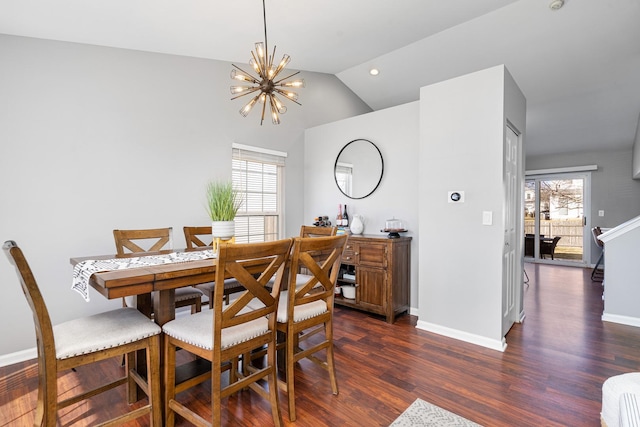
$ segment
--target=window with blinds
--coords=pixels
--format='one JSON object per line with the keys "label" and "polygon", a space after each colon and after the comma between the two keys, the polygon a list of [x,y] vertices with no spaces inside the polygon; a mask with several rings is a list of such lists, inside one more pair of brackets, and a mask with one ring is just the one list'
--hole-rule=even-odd
{"label": "window with blinds", "polygon": [[234,144],[232,159],[232,180],[235,187],[239,190],[242,197],[242,204],[235,218],[235,242],[242,243],[279,240],[283,227],[283,209],[284,201],[283,180],[286,154],[279,152]]}

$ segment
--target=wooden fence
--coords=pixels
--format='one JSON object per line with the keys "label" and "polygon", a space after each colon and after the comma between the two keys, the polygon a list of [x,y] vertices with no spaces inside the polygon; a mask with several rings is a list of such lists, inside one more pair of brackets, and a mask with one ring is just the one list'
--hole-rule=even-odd
{"label": "wooden fence", "polygon": [[[540,220],[540,235],[548,237],[562,236],[557,246],[576,247],[583,247],[583,219],[554,219],[552,220]],[[524,227],[525,231],[525,234],[533,234],[535,231],[535,219],[525,219]]]}

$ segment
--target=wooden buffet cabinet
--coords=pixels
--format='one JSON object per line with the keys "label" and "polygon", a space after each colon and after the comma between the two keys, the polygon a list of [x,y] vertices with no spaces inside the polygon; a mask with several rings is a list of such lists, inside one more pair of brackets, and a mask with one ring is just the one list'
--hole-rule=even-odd
{"label": "wooden buffet cabinet", "polygon": [[[409,310],[410,296],[411,258],[410,249],[411,237],[389,238],[383,235],[350,235],[348,239],[343,253],[342,266],[337,285],[343,286],[356,285],[355,300],[337,294],[334,303],[385,316],[387,322],[393,323],[396,316]],[[355,280],[343,276],[351,274],[355,276]]]}

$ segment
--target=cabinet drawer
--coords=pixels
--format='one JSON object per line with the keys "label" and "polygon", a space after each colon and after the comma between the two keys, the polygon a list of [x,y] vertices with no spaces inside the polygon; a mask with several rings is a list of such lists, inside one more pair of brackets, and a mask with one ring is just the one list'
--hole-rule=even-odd
{"label": "cabinet drawer", "polygon": [[354,245],[347,242],[347,243],[343,252],[342,263],[346,264],[350,264],[352,265],[356,263]]}
{"label": "cabinet drawer", "polygon": [[367,245],[359,245],[356,252],[359,265],[383,268],[387,268],[387,245],[385,244],[372,243]]}

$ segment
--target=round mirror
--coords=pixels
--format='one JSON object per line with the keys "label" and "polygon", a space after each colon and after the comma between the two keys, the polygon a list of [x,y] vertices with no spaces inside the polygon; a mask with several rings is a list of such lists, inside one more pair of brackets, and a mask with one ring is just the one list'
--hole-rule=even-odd
{"label": "round mirror", "polygon": [[362,139],[357,139],[350,142],[344,146],[337,156],[334,168],[334,175],[337,186],[344,195],[352,199],[361,199],[366,197],[373,193],[377,188],[382,180],[384,165],[381,152],[375,144],[368,140]]}

